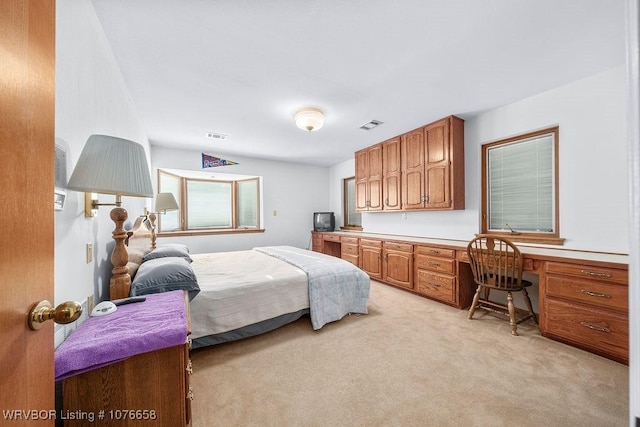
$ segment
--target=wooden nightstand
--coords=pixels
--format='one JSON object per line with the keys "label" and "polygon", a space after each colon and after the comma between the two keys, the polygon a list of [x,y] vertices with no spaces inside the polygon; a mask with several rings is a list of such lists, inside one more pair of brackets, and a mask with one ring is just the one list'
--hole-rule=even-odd
{"label": "wooden nightstand", "polygon": [[[188,426],[191,422],[191,407],[192,391],[188,381],[191,371],[191,362],[189,358],[189,343],[186,338],[190,331],[188,301],[187,295],[176,291],[170,293],[147,295],[147,301],[121,306],[111,315],[88,319],[55,351],[58,362],[58,352],[66,352],[65,357],[74,358],[72,345],[92,338],[101,321],[106,321],[99,338],[103,341],[111,341],[113,347],[132,348],[125,343],[121,343],[125,335],[130,339],[130,334],[123,333],[123,327],[144,330],[144,342],[157,338],[156,349],[131,355],[123,359],[102,363],[101,367],[93,368],[77,374],[72,373],[60,374],[56,365],[56,378],[61,378],[62,408],[58,416],[65,426],[88,425],[149,426],[153,425],[174,426]],[[159,297],[166,303],[180,305],[184,317],[176,316],[176,312],[155,312],[151,315],[139,316],[136,312],[153,307]],[[164,324],[173,329],[171,339],[167,339],[167,347],[162,347]],[[176,328],[183,329],[184,341],[176,344]],[[68,342],[67,348],[61,348]],[[91,320],[95,323],[87,325]]]}

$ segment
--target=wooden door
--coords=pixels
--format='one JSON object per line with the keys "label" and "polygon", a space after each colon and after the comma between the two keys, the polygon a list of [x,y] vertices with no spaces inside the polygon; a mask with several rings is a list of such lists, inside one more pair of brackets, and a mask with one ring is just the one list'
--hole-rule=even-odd
{"label": "wooden door", "polygon": [[425,147],[425,163],[424,167],[425,187],[426,192],[425,205],[426,208],[447,208],[451,206],[451,187],[450,178],[451,174],[449,124],[449,120],[445,119],[428,126],[424,129]]}
{"label": "wooden door", "polygon": [[402,140],[401,154],[403,171],[401,187],[402,201],[402,208],[407,210],[412,209],[422,209],[424,206],[424,198],[425,194],[424,185],[424,135],[423,128],[420,128],[403,135]]}
{"label": "wooden door", "polygon": [[369,198],[368,209],[369,211],[382,210],[383,207],[382,202],[382,184],[383,180],[382,165],[382,144],[376,144],[368,149],[368,192]]}
{"label": "wooden door", "polygon": [[366,148],[355,153],[355,173],[356,211],[366,211],[368,204],[367,205],[368,199],[368,154]]}
{"label": "wooden door", "polygon": [[359,255],[360,261],[360,268],[368,274],[371,278],[378,279],[382,279],[382,259],[381,255],[382,251],[381,247],[376,247],[360,246],[360,251]]}
{"label": "wooden door", "polygon": [[387,141],[382,144],[383,186],[382,190],[384,199],[383,210],[397,210],[401,209],[400,191],[401,185],[401,137],[396,137]]}
{"label": "wooden door", "polygon": [[[54,147],[55,0],[1,0],[0,5],[0,46],[2,50],[0,62],[0,199],[2,222],[2,244],[0,248],[0,334],[3,343],[0,352],[0,365],[2,372],[2,385],[0,393],[0,407],[4,410],[36,411],[37,416],[42,417],[55,408],[54,395],[53,322],[47,322],[39,331],[30,331],[27,325],[27,315],[33,305],[40,300],[46,299],[53,303],[54,237],[53,183]],[[11,426],[30,425],[34,422],[23,419],[34,413],[21,413],[23,421],[12,421]]]}

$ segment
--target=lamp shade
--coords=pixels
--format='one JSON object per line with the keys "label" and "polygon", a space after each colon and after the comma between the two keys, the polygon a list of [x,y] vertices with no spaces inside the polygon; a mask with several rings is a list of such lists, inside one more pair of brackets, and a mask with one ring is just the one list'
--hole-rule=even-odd
{"label": "lamp shade", "polygon": [[82,151],[67,185],[68,189],[79,191],[140,197],[153,197],[153,190],[151,182],[149,168],[144,148],[139,144],[132,141],[111,136],[94,134],[89,137]]}
{"label": "lamp shade", "polygon": [[295,122],[300,129],[305,130],[310,132],[319,130],[323,126],[324,122],[324,114],[322,110],[318,108],[314,107],[303,107],[296,112],[294,116]]}
{"label": "lamp shade", "polygon": [[160,212],[165,213],[168,211],[174,211],[179,209],[178,204],[173,194],[169,192],[164,192],[162,193],[158,193],[156,197],[155,210],[156,212]]}

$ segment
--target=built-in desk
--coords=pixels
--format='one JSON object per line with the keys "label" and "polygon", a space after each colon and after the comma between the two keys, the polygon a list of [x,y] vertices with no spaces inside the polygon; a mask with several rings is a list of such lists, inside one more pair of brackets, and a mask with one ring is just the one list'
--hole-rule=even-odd
{"label": "built-in desk", "polygon": [[[570,344],[628,365],[628,255],[582,251],[517,244],[523,256],[525,272],[536,274],[539,279],[539,320],[540,332],[544,336]],[[321,233],[313,232],[313,250],[341,257],[343,241],[348,241],[349,261],[357,265],[377,280],[462,309],[470,307],[475,288],[466,251],[467,241],[416,237],[357,232],[341,232]],[[354,253],[354,245],[358,245],[358,251]]]}

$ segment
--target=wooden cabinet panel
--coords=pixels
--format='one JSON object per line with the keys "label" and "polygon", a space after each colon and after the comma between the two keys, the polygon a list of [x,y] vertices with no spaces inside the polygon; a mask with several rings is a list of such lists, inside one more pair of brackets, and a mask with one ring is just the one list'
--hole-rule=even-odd
{"label": "wooden cabinet panel", "polygon": [[413,245],[390,242],[384,242],[383,280],[389,283],[409,289],[413,289]]}
{"label": "wooden cabinet panel", "polygon": [[548,273],[555,273],[567,275],[572,275],[585,278],[586,279],[593,279],[611,281],[623,284],[628,284],[628,271],[626,270],[617,269],[602,267],[596,267],[588,265],[561,263],[551,262],[547,262],[545,268]]}
{"label": "wooden cabinet panel", "polygon": [[449,151],[450,147],[449,140],[449,120],[447,119],[425,127],[424,131],[425,135],[425,186],[426,190],[425,205],[426,208],[449,208],[451,203],[450,168]]}
{"label": "wooden cabinet panel", "polygon": [[356,171],[356,210],[361,211],[371,211],[382,210],[382,181],[383,177],[382,172],[382,144],[378,144],[359,151],[355,155]]}
{"label": "wooden cabinet panel", "polygon": [[616,314],[611,311],[597,309],[592,307],[587,308],[581,305],[547,298],[545,305],[545,325],[546,335],[551,335],[552,337],[624,363],[628,363],[628,316]]}
{"label": "wooden cabinet panel", "polygon": [[455,287],[456,277],[434,273],[424,270],[418,270],[417,273],[415,290],[420,294],[443,301],[450,304],[455,304],[456,300],[456,285]]}
{"label": "wooden cabinet panel", "polygon": [[353,237],[341,236],[341,238],[340,240],[342,243],[353,244],[357,245],[359,240],[357,237]]}
{"label": "wooden cabinet panel", "polygon": [[383,185],[382,192],[384,200],[383,207],[384,210],[397,210],[401,209],[401,194],[400,190],[401,186],[401,137],[396,137],[387,141],[382,144],[382,165]]}
{"label": "wooden cabinet panel", "polygon": [[419,246],[415,247],[416,254],[420,254],[433,256],[440,257],[451,258],[455,258],[456,251],[452,249],[446,249],[437,247]]}
{"label": "wooden cabinet panel", "polygon": [[424,207],[424,152],[425,148],[424,143],[424,133],[422,128],[420,128],[402,135],[401,155],[402,173],[402,181],[401,185],[402,195],[402,209],[420,209]]}
{"label": "wooden cabinet panel", "polygon": [[359,260],[360,268],[368,274],[371,278],[378,279],[382,279],[382,242],[373,240],[364,239],[360,239],[359,254]]}
{"label": "wooden cabinet panel", "polygon": [[339,242],[341,242],[341,237],[339,234],[323,233],[322,237],[324,241]]}
{"label": "wooden cabinet panel", "polygon": [[454,275],[455,273],[455,259],[450,259],[435,257],[424,255],[419,254],[416,258],[417,267],[422,269]]}
{"label": "wooden cabinet panel", "polygon": [[548,275],[546,281],[546,295],[552,297],[556,297],[568,299],[592,305],[624,311],[628,310],[628,291],[627,286],[611,283],[584,280],[572,277],[552,275]]}
{"label": "wooden cabinet panel", "polygon": [[312,250],[318,252],[322,253],[323,249],[323,244],[322,233],[312,232]]}

